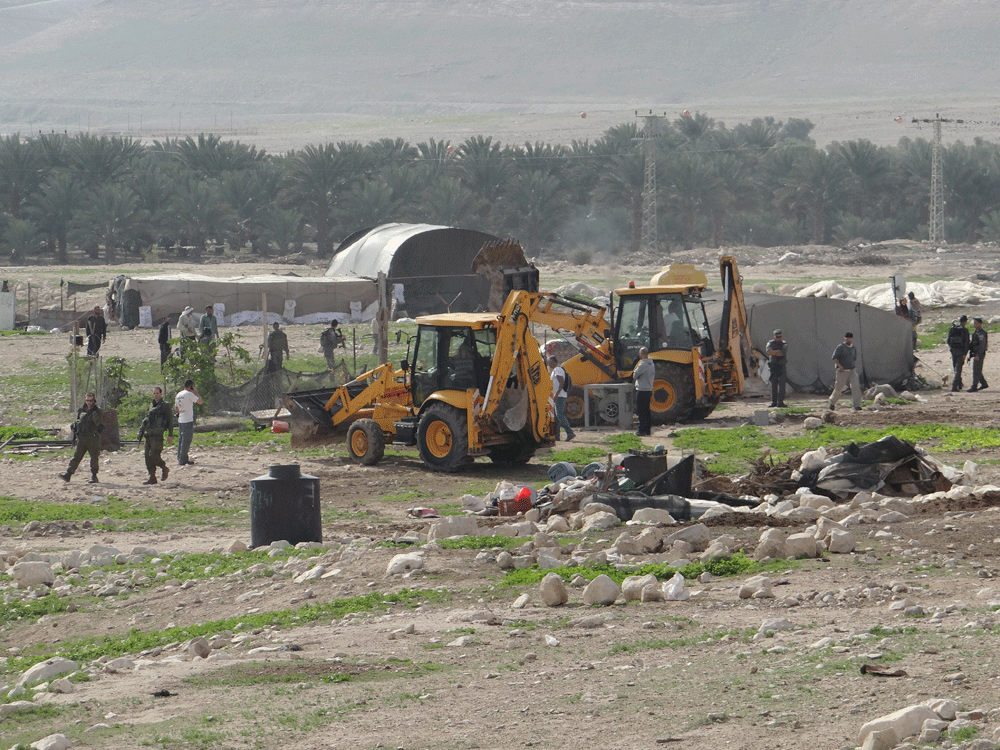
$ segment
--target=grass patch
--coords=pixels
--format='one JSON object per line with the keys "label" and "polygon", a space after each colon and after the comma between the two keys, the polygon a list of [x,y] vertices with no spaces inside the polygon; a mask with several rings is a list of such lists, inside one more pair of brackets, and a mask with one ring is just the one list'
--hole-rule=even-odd
{"label": "grass patch", "polygon": [[61,614],[68,611],[70,600],[66,597],[61,597],[55,594],[50,594],[41,598],[25,601],[13,598],[6,602],[0,610],[0,626],[17,621],[23,620],[33,622],[46,615]]}
{"label": "grass patch", "polygon": [[533,566],[524,569],[508,571],[503,578],[502,584],[508,586],[525,586],[538,583],[551,571],[570,581],[576,574],[592,580],[603,574],[609,577],[620,585],[626,577],[636,575],[642,576],[652,574],[661,580],[669,580],[677,571],[688,580],[694,579],[703,572],[708,572],[715,576],[728,576],[755,573],[772,568],[785,570],[795,562],[787,560],[780,560],[765,564],[747,558],[741,551],[733,555],[719,558],[706,562],[693,562],[679,569],[671,567],[666,564],[646,564],[625,569],[621,569],[609,564],[591,566],[575,567],[562,566],[546,570]]}
{"label": "grass patch", "polygon": [[220,620],[149,632],[133,629],[123,635],[75,638],[64,641],[57,646],[41,643],[24,649],[22,655],[9,658],[7,672],[23,671],[38,662],[58,655],[78,662],[87,663],[105,656],[113,657],[137,653],[179,641],[185,641],[198,636],[208,637],[224,631],[238,632],[258,628],[286,629],[317,621],[338,618],[353,612],[367,612],[384,608],[388,605],[401,604],[414,607],[429,601],[444,602],[450,597],[450,592],[438,590],[414,590],[404,589],[397,593],[373,592],[367,595],[305,605],[300,608],[257,613],[249,613]]}
{"label": "grass patch", "polygon": [[[806,435],[783,438],[773,436],[757,426],[745,426],[727,430],[717,430],[694,428],[679,431],[674,443],[679,448],[718,455],[706,463],[712,471],[731,474],[745,472],[750,463],[760,458],[767,451],[782,460],[793,454],[811,450],[821,445],[830,446],[845,445],[851,442],[864,443],[874,441],[886,436],[886,430],[879,428],[858,428],[826,425]],[[1000,431],[938,424],[895,425],[890,433],[901,439],[914,443],[929,443],[944,451],[966,451],[984,448],[1000,447]]]}
{"label": "grass patch", "polygon": [[[944,322],[928,325],[922,325],[918,326],[918,350],[928,350],[936,348],[938,345],[946,342],[948,332],[951,327],[951,322]],[[971,323],[969,327],[971,333]]]}
{"label": "grass patch", "polygon": [[491,549],[499,547],[506,549],[516,548],[524,544],[526,540],[522,537],[498,536],[473,536],[450,539],[452,538],[437,540],[441,547],[447,549],[467,549],[472,550]]}
{"label": "grass patch", "polygon": [[19,440],[48,439],[52,439],[52,434],[49,430],[44,430],[28,426],[7,425],[0,428],[0,444],[10,439]]}
{"label": "grass patch", "polygon": [[8,496],[0,497],[0,524],[26,523],[35,520],[42,522],[99,520],[106,518],[129,521],[144,521],[143,530],[164,528],[168,525],[187,523],[204,524],[216,516],[235,516],[239,510],[199,505],[187,500],[180,506],[161,509],[143,503],[131,504],[117,497],[110,495],[99,504],[45,503],[23,500]]}

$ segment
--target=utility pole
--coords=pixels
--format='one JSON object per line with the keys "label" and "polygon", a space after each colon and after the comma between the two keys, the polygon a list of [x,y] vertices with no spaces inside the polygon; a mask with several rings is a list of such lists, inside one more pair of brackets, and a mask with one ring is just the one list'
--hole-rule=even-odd
{"label": "utility pole", "polygon": [[660,136],[660,122],[666,117],[653,115],[651,109],[648,115],[639,116],[636,110],[636,116],[644,118],[644,126],[638,139],[643,145],[645,163],[644,182],[642,197],[642,246],[654,252],[659,252],[658,238],[657,215],[656,146],[655,142]]}
{"label": "utility pole", "polygon": [[965,123],[960,119],[942,119],[939,113],[933,119],[925,118],[913,118],[912,123],[929,123],[934,125],[934,137],[932,147],[932,162],[930,196],[929,213],[929,241],[933,243],[941,243],[945,241],[944,230],[944,198],[941,149],[942,133],[942,123]]}

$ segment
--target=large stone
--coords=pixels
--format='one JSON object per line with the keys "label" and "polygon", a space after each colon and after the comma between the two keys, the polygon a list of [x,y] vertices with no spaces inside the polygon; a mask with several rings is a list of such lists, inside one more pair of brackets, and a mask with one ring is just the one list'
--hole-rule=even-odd
{"label": "large stone", "polygon": [[826,543],[829,552],[837,554],[846,554],[854,551],[857,543],[854,534],[849,531],[836,529],[830,532]]}
{"label": "large stone", "polygon": [[549,570],[563,566],[563,561],[550,552],[544,550],[537,552],[535,560],[536,563],[541,570]]}
{"label": "large stone", "polygon": [[24,685],[31,685],[50,680],[55,677],[73,672],[78,669],[78,664],[74,661],[61,657],[53,657],[30,667],[25,671],[18,682]]}
{"label": "large stone", "polygon": [[740,599],[752,599],[774,598],[771,581],[767,576],[759,575],[749,579],[741,585],[738,591],[738,595]]}
{"label": "large stone", "polygon": [[72,742],[65,736],[61,734],[52,734],[34,742],[29,746],[34,750],[66,750],[72,746]]}
{"label": "large stone", "polygon": [[428,534],[428,541],[458,536],[475,536],[479,534],[479,524],[476,517],[468,516],[446,516],[432,522]]}
{"label": "large stone", "polygon": [[759,561],[766,559],[781,559],[786,557],[785,550],[785,535],[780,529],[774,528],[768,528],[761,535],[753,554],[753,559]]}
{"label": "large stone", "polygon": [[691,544],[694,551],[704,551],[708,546],[711,540],[711,534],[709,528],[704,524],[699,523],[679,530],[670,534],[664,541],[664,548],[671,546],[675,541],[682,540]]}
{"label": "large stone", "polygon": [[890,511],[877,517],[877,522],[881,524],[889,524],[905,522],[909,520],[909,516],[908,516],[896,511]]}
{"label": "large stone", "polygon": [[386,574],[387,576],[404,574],[423,567],[423,557],[420,553],[408,553],[395,555],[390,561],[387,567]]}
{"label": "large stone", "polygon": [[892,750],[898,743],[895,738],[894,733],[890,730],[878,730],[870,733],[862,744],[860,750]]}
{"label": "large stone", "polygon": [[937,714],[926,705],[914,705],[900,709],[895,712],[870,721],[862,726],[859,733],[858,744],[864,745],[868,736],[874,732],[890,732],[891,744],[887,747],[892,747],[900,743],[904,738],[919,735],[924,721],[938,718]]}
{"label": "large stone", "polygon": [[769,618],[764,620],[758,631],[759,634],[775,633],[784,630],[794,629],[796,625],[790,621],[784,618]]}
{"label": "large stone", "polygon": [[636,511],[633,515],[632,520],[637,523],[675,525],[676,521],[669,512],[663,509],[651,508],[645,508]]}
{"label": "large stone", "polygon": [[819,546],[813,534],[809,533],[797,533],[789,536],[785,541],[785,556],[791,558],[810,557],[808,558],[818,557],[820,554]]}
{"label": "large stone", "polygon": [[20,700],[2,704],[0,704],[0,717],[8,716],[16,713],[20,711],[35,709],[39,706],[34,701]]}
{"label": "large stone", "polygon": [[631,555],[636,555],[640,554],[644,551],[636,538],[624,531],[615,541],[612,546],[616,548],[620,554]]}
{"label": "large stone", "polygon": [[12,567],[11,574],[16,585],[20,588],[25,589],[40,585],[53,586],[55,578],[51,565],[47,562],[39,561],[20,561]]}
{"label": "large stone", "polygon": [[834,503],[828,498],[824,496],[808,493],[803,493],[798,496],[800,507],[806,507],[813,508],[817,510],[824,510],[833,507]]}
{"label": "large stone", "polygon": [[624,579],[621,588],[622,595],[626,601],[643,601],[643,591],[646,587],[650,587],[654,589],[659,589],[659,580],[652,574],[648,574],[644,576],[629,576]]}
{"label": "large stone", "polygon": [[618,524],[619,520],[615,513],[601,512],[587,515],[585,519],[581,530],[584,532],[597,531],[603,531],[612,528]]}
{"label": "large stone", "polygon": [[958,705],[956,701],[949,699],[931,699],[924,702],[931,710],[935,712],[940,719],[948,721],[953,721],[956,717],[958,709]]}
{"label": "large stone", "polygon": [[645,528],[636,539],[643,553],[653,553],[657,552],[661,549],[663,540],[663,534],[661,530],[657,528]]}
{"label": "large stone", "polygon": [[570,525],[566,518],[562,515],[558,514],[553,514],[548,520],[546,524],[546,531],[549,533],[564,533],[570,531]]}
{"label": "large stone", "polygon": [[540,587],[540,595],[543,601],[547,606],[552,607],[560,606],[566,604],[569,600],[568,590],[562,577],[554,573],[549,573],[542,580]]}
{"label": "large stone", "polygon": [[604,606],[614,604],[621,592],[619,587],[611,578],[606,575],[602,574],[589,583],[585,588],[583,592],[583,602],[588,605],[600,605]]}
{"label": "large stone", "polygon": [[184,651],[193,657],[207,658],[212,653],[213,649],[209,641],[205,637],[198,636],[188,641],[184,647]]}

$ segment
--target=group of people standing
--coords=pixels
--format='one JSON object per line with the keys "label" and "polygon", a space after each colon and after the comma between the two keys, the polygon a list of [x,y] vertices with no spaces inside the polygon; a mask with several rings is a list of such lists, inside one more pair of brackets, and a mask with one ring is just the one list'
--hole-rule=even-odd
{"label": "group of people standing", "polygon": [[[163,399],[163,389],[156,385],[152,390],[152,402],[146,413],[137,436],[138,441],[145,439],[144,461],[148,476],[143,485],[153,485],[168,478],[169,470],[162,456],[165,432],[168,444],[173,441],[175,417],[178,431],[177,457],[178,465],[194,465],[188,454],[193,437],[195,418],[195,406],[203,402],[192,379],[187,379],[182,390],[175,395],[173,410]],[[99,458],[103,428],[103,411],[98,407],[95,393],[87,392],[83,406],[78,410],[76,422],[72,425],[76,446],[67,470],[58,476],[68,483],[85,456],[89,454],[91,474],[90,483],[99,483]],[[158,467],[162,471],[161,480],[157,480],[156,471]]]}
{"label": "group of people standing", "polygon": [[971,334],[966,325],[969,318],[963,314],[950,327],[946,340],[951,354],[953,370],[952,392],[960,391],[963,387],[962,373],[966,361],[972,361],[973,376],[971,385],[967,392],[974,392],[990,387],[983,376],[983,364],[988,347],[988,333],[983,327],[983,319],[979,317],[973,318],[973,330]]}

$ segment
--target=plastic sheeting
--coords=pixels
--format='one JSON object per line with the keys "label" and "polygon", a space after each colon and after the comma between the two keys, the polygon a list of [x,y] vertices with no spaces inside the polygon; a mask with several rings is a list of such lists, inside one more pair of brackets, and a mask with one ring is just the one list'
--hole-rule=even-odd
{"label": "plastic sheeting", "polygon": [[124,285],[125,293],[138,293],[139,305],[150,306],[154,325],[167,314],[177,314],[189,305],[199,313],[209,304],[224,303],[229,320],[247,323],[261,320],[262,295],[266,295],[269,320],[284,313],[288,302],[294,302],[295,319],[285,322],[308,323],[327,322],[335,317],[344,322],[351,313],[351,302],[361,302],[361,310],[377,302],[376,283],[366,279],[335,277],[256,276],[223,278],[186,274],[130,277]]}
{"label": "plastic sheeting", "polygon": [[[797,391],[831,392],[835,382],[835,368],[832,361],[832,353],[847,331],[854,333],[854,345],[858,350],[858,372],[863,386],[878,383],[895,383],[907,379],[913,372],[912,328],[909,322],[889,312],[852,301],[815,297],[789,297],[749,292],[745,297],[753,349],[763,352],[775,329],[782,329],[788,348],[787,377],[789,385]],[[713,332],[718,331],[722,302],[718,300],[705,302]]]}
{"label": "plastic sheeting", "polygon": [[[1000,287],[987,283],[978,284],[973,282],[956,280],[925,283],[906,282],[906,292],[912,292],[924,308],[944,306],[955,306],[974,305],[990,302],[1000,302]],[[832,280],[818,281],[798,292],[795,297],[822,297],[855,301],[886,310],[894,310],[897,302],[888,281],[859,289],[843,286]]]}

